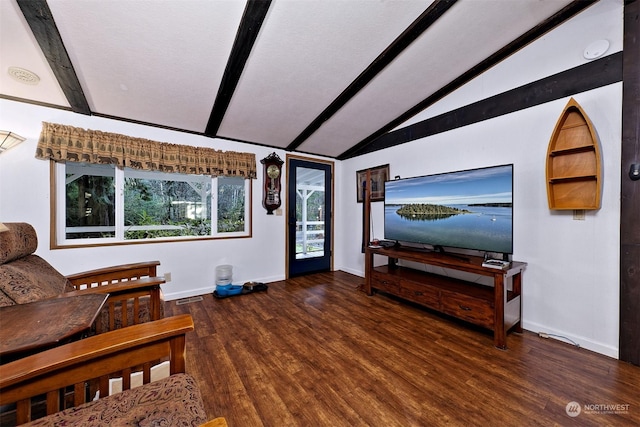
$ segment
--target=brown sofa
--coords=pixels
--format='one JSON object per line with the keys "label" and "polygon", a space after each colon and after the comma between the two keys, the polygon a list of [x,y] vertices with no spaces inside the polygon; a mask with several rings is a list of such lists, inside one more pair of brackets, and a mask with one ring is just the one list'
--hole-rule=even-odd
{"label": "brown sofa", "polygon": [[[6,408],[15,405],[14,413],[6,414],[5,418],[13,416],[11,424],[35,426],[177,426],[198,426],[208,421],[200,392],[193,378],[185,372],[186,358],[185,334],[194,329],[193,321],[190,315],[180,315],[104,333],[35,354],[10,363],[0,366],[0,405]],[[123,391],[109,396],[109,379],[115,377],[128,378],[135,367],[143,366],[144,385],[131,389],[128,381],[123,381]],[[158,358],[169,359],[169,376],[150,383],[150,367]],[[43,418],[34,419],[41,415],[32,414],[38,403],[46,409]],[[222,418],[209,421],[208,425],[223,426],[227,423]],[[97,390],[100,398],[93,400]],[[46,396],[46,402],[42,402],[42,396]]]}
{"label": "brown sofa", "polygon": [[115,266],[64,276],[43,259],[35,254],[38,243],[36,232],[29,223],[2,223],[8,229],[0,233],[0,307],[31,302],[43,299],[89,293],[109,294],[109,298],[95,324],[95,332],[99,333],[132,325],[160,319],[165,316],[160,285],[165,282],[163,278],[156,277],[156,268],[160,263],[156,261]]}

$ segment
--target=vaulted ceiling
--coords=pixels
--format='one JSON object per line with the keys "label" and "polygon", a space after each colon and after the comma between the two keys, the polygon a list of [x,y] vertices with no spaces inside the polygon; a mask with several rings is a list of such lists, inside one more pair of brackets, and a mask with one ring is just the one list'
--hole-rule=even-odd
{"label": "vaulted ceiling", "polygon": [[71,110],[80,114],[95,115],[338,159],[351,157],[378,138],[593,3],[589,1],[553,0],[288,0],[258,1],[248,0],[86,1],[63,0],[2,0],[0,4],[0,97]]}

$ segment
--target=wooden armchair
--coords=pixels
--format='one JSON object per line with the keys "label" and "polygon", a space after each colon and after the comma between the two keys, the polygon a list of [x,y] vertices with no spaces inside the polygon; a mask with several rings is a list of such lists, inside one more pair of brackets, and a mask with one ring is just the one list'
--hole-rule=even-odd
{"label": "wooden armchair", "polygon": [[100,333],[109,330],[113,330],[123,326],[161,319],[164,315],[163,299],[160,285],[166,282],[163,277],[156,277],[159,260],[108,267],[65,276],[68,282],[75,290],[66,292],[65,296],[89,293],[108,293],[109,297],[103,313],[96,323],[96,331]]}
{"label": "wooden armchair", "polygon": [[26,223],[3,223],[8,230],[0,233],[0,307],[31,302],[41,299],[75,295],[85,293],[104,293],[110,295],[105,307],[96,322],[96,332],[102,332],[149,321],[161,319],[164,314],[163,300],[160,285],[165,282],[163,278],[156,277],[159,261],[136,263],[104,268],[71,275],[66,277],[62,275],[43,259],[34,254],[37,247],[37,236],[33,227]]}
{"label": "wooden armchair", "polygon": [[[76,426],[99,425],[161,425],[198,425],[204,423],[207,419],[200,393],[194,379],[185,373],[185,334],[194,329],[193,321],[190,315],[180,315],[108,332],[58,347],[0,366],[0,406],[15,404],[15,420],[17,424],[27,423],[38,416],[31,413],[35,402],[44,395],[46,399],[44,406],[45,417],[34,421],[31,425],[59,425]],[[160,358],[169,358],[170,376],[150,383],[150,367]],[[129,379],[133,368],[143,366],[143,386],[131,389]],[[109,396],[109,379],[115,376],[122,377],[122,392]],[[96,389],[89,386],[97,384],[100,399],[93,400]]]}

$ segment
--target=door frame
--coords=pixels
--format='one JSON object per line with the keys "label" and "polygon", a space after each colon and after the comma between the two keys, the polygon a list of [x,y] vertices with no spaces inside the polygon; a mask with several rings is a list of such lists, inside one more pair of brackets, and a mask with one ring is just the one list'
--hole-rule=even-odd
{"label": "door frame", "polygon": [[335,243],[334,238],[335,223],[334,219],[335,201],[335,162],[328,160],[289,154],[287,152],[285,161],[287,176],[285,190],[286,197],[285,200],[285,278],[289,279],[289,256],[291,250],[295,251],[295,247],[290,249],[289,242],[289,231],[288,216],[290,199],[289,201],[290,169],[290,160],[298,160],[321,164],[330,166],[331,180],[331,211],[327,213],[329,215],[331,227],[330,238],[330,271],[334,271],[334,247]]}

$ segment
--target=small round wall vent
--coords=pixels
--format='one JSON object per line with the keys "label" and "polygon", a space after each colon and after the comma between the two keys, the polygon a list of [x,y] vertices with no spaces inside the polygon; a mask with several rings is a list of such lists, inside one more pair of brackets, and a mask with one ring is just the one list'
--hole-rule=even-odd
{"label": "small round wall vent", "polygon": [[22,83],[32,85],[37,85],[40,80],[39,76],[32,72],[28,70],[22,68],[16,67],[8,67],[8,74],[14,79]]}

